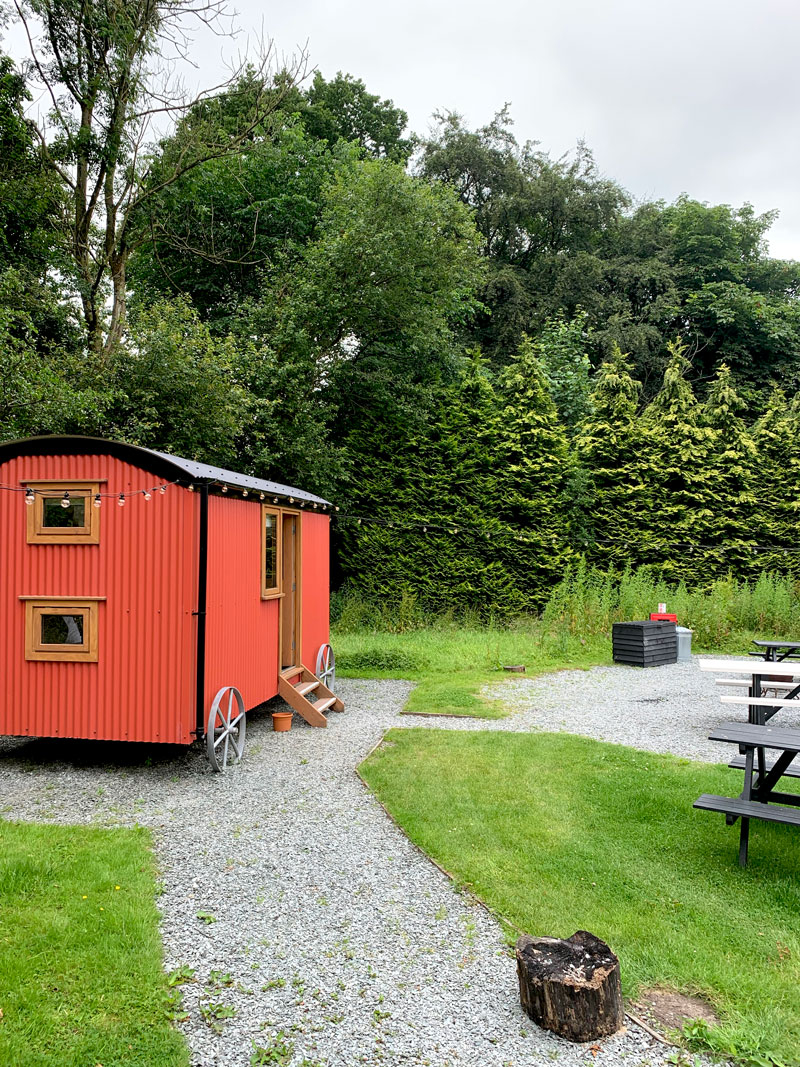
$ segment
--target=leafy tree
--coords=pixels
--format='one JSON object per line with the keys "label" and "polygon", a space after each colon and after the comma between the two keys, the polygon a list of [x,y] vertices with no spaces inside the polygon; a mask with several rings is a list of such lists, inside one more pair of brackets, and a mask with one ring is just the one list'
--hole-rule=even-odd
{"label": "leafy tree", "polygon": [[753,428],[753,438],[757,453],[757,480],[754,492],[756,503],[755,533],[760,546],[774,546],[774,551],[758,553],[757,563],[763,570],[800,576],[800,555],[795,551],[797,522],[800,509],[800,405],[797,401],[789,404],[782,389],[775,388],[764,412]]}
{"label": "leafy tree", "polygon": [[745,285],[727,281],[708,283],[686,297],[684,306],[688,329],[695,332],[699,351],[696,360],[699,370],[707,372],[716,360],[723,360],[748,386],[748,392],[763,391],[776,381],[785,382],[792,390],[800,386],[800,364],[797,359],[800,348],[800,310],[795,299],[787,299],[788,294],[766,295]]}
{"label": "leafy tree", "polygon": [[482,277],[482,265],[476,253],[476,234],[468,212],[448,189],[412,178],[391,162],[366,160],[341,169],[325,191],[324,206],[315,241],[309,245],[292,276],[273,278],[264,298],[277,304],[282,300],[280,329],[304,336],[316,352],[321,367],[339,369],[339,376],[360,393],[360,378],[387,372],[413,381],[438,372],[454,354],[454,327],[467,319],[476,307],[475,293]]}
{"label": "leafy tree", "polygon": [[591,391],[591,365],[587,351],[587,336],[586,313],[578,312],[572,320],[568,320],[562,315],[547,320],[541,332],[532,345],[532,349],[546,378],[552,398],[561,419],[570,434],[574,433],[589,411],[589,395]]}
{"label": "leafy tree", "polygon": [[468,358],[457,381],[442,387],[427,420],[419,420],[410,434],[406,420],[364,419],[347,444],[353,462],[349,509],[363,519],[344,523],[342,554],[347,577],[370,595],[395,601],[404,590],[413,593],[423,605],[438,610],[478,609],[479,613],[504,615],[537,608],[560,572],[564,557],[562,493],[567,462],[565,437],[530,346],[526,346],[495,388],[478,353]]}
{"label": "leafy tree", "polygon": [[[326,143],[312,139],[299,124],[291,124],[256,132],[240,151],[206,162],[190,170],[151,199],[147,209],[148,238],[132,256],[131,276],[139,303],[178,293],[189,296],[201,315],[223,331],[230,328],[232,317],[244,301],[260,297],[264,270],[273,267],[283,273],[295,263],[314,234],[322,211],[323,189],[347,154],[346,150],[331,151]],[[162,145],[167,168],[184,134],[180,125],[174,139]],[[224,109],[218,119],[224,129],[227,119]],[[152,179],[158,180],[160,161]]]}
{"label": "leafy tree", "polygon": [[558,581],[571,554],[566,545],[572,534],[570,508],[567,493],[573,472],[564,429],[544,375],[541,371],[536,347],[526,339],[520,347],[515,360],[500,373],[497,390],[499,404],[494,482],[491,498],[498,521],[507,526],[509,532],[519,527],[521,541],[509,541],[504,559],[514,581],[526,595],[527,606],[542,606],[550,588]]}
{"label": "leafy tree", "polygon": [[410,424],[390,409],[388,420],[374,408],[367,409],[347,441],[352,473],[346,488],[347,511],[363,518],[343,523],[341,551],[344,576],[370,596],[394,602],[405,592],[413,593],[425,607],[435,610],[461,610],[482,603],[496,611],[521,608],[522,596],[512,585],[499,557],[498,547],[488,536],[493,524],[488,514],[486,487],[492,471],[491,435],[495,395],[478,356],[468,363],[460,380],[440,389],[428,418],[418,418]]}
{"label": "leafy tree", "polygon": [[414,139],[401,136],[407,125],[407,114],[390,100],[382,100],[377,96],[368,92],[363,81],[341,71],[329,82],[317,71],[310,86],[301,95],[297,108],[303,125],[311,137],[326,142],[331,148],[340,141],[357,145],[371,157],[386,158],[405,165],[414,147]]}
{"label": "leafy tree", "polygon": [[728,362],[749,394],[761,393],[776,376],[794,379],[800,342],[795,294],[800,290],[800,264],[768,259],[765,238],[776,214],[756,215],[751,206],[706,205],[682,195],[674,204],[646,203],[631,209],[628,194],[598,173],[590,152],[581,144],[573,156],[555,161],[531,143],[520,146],[513,136],[507,107],[488,125],[475,131],[467,130],[458,114],[440,114],[437,130],[423,145],[420,166],[422,174],[452,185],[474,212],[489,270],[481,299],[485,309],[467,340],[479,340],[495,362],[509,360],[524,332],[536,339],[548,319],[562,312],[569,320],[580,307],[591,330],[590,356],[595,366],[617,346],[629,353],[646,398],[657,393],[669,356],[667,341],[678,333],[690,346],[694,377],[700,382],[710,377],[719,362]]}
{"label": "leafy tree", "polygon": [[284,483],[297,484],[323,495],[336,496],[341,484],[343,453],[341,445],[330,433],[332,403],[326,389],[321,388],[320,370],[311,351],[301,343],[295,347],[284,333],[281,348],[273,347],[269,340],[274,322],[269,309],[259,302],[247,302],[233,321],[237,352],[235,378],[247,394],[247,417],[236,436],[237,468]]}
{"label": "leafy tree", "polygon": [[[46,159],[68,188],[70,209],[64,220],[62,240],[72,265],[90,352],[108,357],[123,334],[126,312],[128,259],[140,236],[137,228],[147,201],[200,163],[235,153],[280,101],[261,76],[264,92],[244,115],[238,129],[215,138],[186,139],[169,167],[161,169],[158,182],[152,182],[144,142],[150,123],[156,114],[178,116],[197,103],[176,92],[159,63],[172,43],[179,50],[189,47],[185,19],[192,14],[205,24],[213,23],[221,13],[221,4],[215,0],[196,6],[185,0],[129,0],[125,4],[85,3],[81,0],[16,0],[15,6],[31,48],[30,81],[47,96],[52,107],[46,123],[35,126]],[[256,72],[263,75],[270,61],[268,50],[262,57]],[[244,65],[232,76],[234,82],[246,72]],[[43,27],[41,35],[34,32],[34,24]],[[110,300],[108,322],[105,307]]]}
{"label": "leafy tree", "polygon": [[756,541],[756,513],[754,491],[756,452],[754,442],[742,419],[746,405],[737,392],[729,368],[722,364],[703,407],[703,421],[714,433],[708,472],[713,501],[709,500],[710,521],[708,535],[709,543],[704,562],[714,577],[730,572],[741,575],[759,572],[759,565],[752,552]]}
{"label": "leafy tree", "polygon": [[30,123],[25,117],[24,109],[30,99],[23,76],[16,70],[9,56],[0,55],[0,271],[10,268],[23,271],[32,278],[40,281],[55,259],[55,232],[62,203],[63,189],[54,172],[46,164]]}
{"label": "leafy tree", "polygon": [[664,374],[662,387],[642,414],[642,425],[646,435],[644,451],[651,488],[651,505],[645,524],[648,531],[648,557],[639,557],[639,562],[656,564],[664,577],[673,580],[708,581],[707,559],[708,543],[713,537],[713,514],[717,505],[711,467],[711,457],[714,446],[714,431],[704,423],[700,407],[686,376],[690,369],[685,346],[672,341],[668,346],[670,361]]}
{"label": "leafy tree", "polygon": [[590,413],[581,426],[576,442],[579,460],[586,474],[586,497],[582,502],[585,515],[584,524],[587,534],[586,548],[598,562],[607,567],[622,569],[632,560],[646,562],[648,546],[643,543],[643,535],[648,526],[652,500],[650,473],[645,453],[646,435],[638,415],[640,383],[633,378],[629,358],[615,347],[610,358],[602,364],[596,375],[591,397]]}
{"label": "leafy tree", "polygon": [[[96,433],[105,429],[105,416],[112,398],[108,383],[93,380],[76,348],[69,344],[69,324],[63,324],[63,309],[43,302],[52,298],[51,290],[43,289],[32,313],[29,277],[9,267],[0,276],[0,440],[52,433]],[[60,326],[43,339],[38,325],[52,326],[54,322]]]}
{"label": "leafy tree", "polygon": [[108,417],[114,437],[195,459],[229,466],[236,463],[236,440],[248,420],[249,398],[237,381],[237,352],[232,338],[216,339],[185,300],[156,303],[138,313],[130,324],[125,347],[116,350],[109,368],[117,399]]}
{"label": "leafy tree", "polygon": [[422,145],[421,174],[453,186],[464,203],[472,208],[490,269],[482,299],[489,313],[478,320],[476,335],[494,358],[505,360],[518,348],[523,332],[535,335],[548,317],[564,311],[571,316],[579,307],[592,308],[603,273],[600,254],[607,229],[613,226],[628,198],[618,186],[599,175],[590,152],[581,144],[572,158],[554,161],[530,142],[520,147],[512,133],[507,105],[488,125],[476,131],[467,131],[460,116],[454,113],[437,114],[438,125],[432,137]]}

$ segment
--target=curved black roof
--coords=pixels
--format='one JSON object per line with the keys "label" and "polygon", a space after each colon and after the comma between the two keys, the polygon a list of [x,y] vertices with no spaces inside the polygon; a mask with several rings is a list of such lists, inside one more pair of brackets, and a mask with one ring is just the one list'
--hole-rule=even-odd
{"label": "curved black roof", "polygon": [[159,477],[188,485],[220,485],[311,503],[330,505],[325,499],[296,488],[134,445],[100,438],[72,435],[47,435],[0,443],[0,463],[19,456],[34,455],[109,455],[151,472]]}

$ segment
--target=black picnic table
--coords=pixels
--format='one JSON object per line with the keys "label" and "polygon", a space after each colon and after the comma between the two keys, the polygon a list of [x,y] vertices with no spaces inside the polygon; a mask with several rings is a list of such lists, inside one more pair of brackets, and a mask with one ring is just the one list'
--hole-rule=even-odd
{"label": "black picnic table", "polygon": [[767,640],[753,640],[752,643],[757,646],[758,651],[749,651],[748,655],[760,657],[769,662],[781,662],[787,659],[800,659],[800,642]]}
{"label": "black picnic table", "polygon": [[[733,825],[737,819],[741,819],[739,854],[739,863],[743,866],[747,864],[750,819],[754,818],[781,823],[800,826],[800,811],[790,809],[800,807],[800,795],[778,791],[776,787],[782,778],[800,778],[800,767],[792,765],[795,757],[800,751],[800,729],[774,727],[762,724],[729,722],[721,725],[709,735],[709,739],[739,745],[740,756],[729,763],[729,767],[744,770],[744,785],[740,796],[735,798],[706,794],[701,795],[694,804],[696,808],[724,813],[727,825]],[[777,757],[769,762],[766,756],[766,750],[777,751]]]}

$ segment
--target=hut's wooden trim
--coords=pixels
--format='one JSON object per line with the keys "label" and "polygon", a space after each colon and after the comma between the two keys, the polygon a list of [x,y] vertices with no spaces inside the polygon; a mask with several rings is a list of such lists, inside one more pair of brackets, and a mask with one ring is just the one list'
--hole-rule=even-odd
{"label": "hut's wooden trim", "polygon": [[[65,598],[43,597],[25,600],[25,658],[29,661],[94,663],[98,661],[98,627],[99,601],[106,598]],[[83,642],[79,645],[60,645],[43,643],[41,639],[41,622],[43,614],[58,614],[61,610],[65,614],[83,616]]]}
{"label": "hut's wooden trim", "polygon": [[[99,544],[100,534],[100,508],[94,507],[94,497],[100,492],[100,480],[59,480],[31,481],[26,482],[27,488],[34,490],[33,504],[27,508],[27,543],[38,545],[69,544],[74,545]],[[79,527],[68,528],[62,527],[44,527],[43,522],[44,499],[57,499],[68,491],[71,497],[80,497],[85,500],[84,511],[84,524]]]}

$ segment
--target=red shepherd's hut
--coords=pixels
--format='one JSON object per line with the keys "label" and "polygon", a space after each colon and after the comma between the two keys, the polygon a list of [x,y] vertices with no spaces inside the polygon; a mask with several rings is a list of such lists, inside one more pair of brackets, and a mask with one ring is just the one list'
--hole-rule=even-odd
{"label": "red shepherd's hut", "polygon": [[312,726],[326,726],[326,712],[344,708],[333,692],[333,660],[329,642],[329,530],[331,505],[321,498],[293,488],[131,445],[87,437],[51,436],[0,444],[0,671],[5,691],[0,714],[0,734],[187,744],[205,735],[211,764],[218,770],[243,751],[247,710],[280,693]]}

